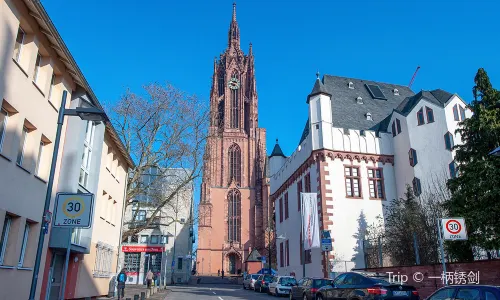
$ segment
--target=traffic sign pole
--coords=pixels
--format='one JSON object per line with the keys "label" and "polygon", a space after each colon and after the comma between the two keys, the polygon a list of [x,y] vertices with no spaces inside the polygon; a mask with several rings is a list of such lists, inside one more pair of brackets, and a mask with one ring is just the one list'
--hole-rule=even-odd
{"label": "traffic sign pole", "polygon": [[65,290],[66,286],[68,269],[69,265],[70,252],[71,244],[71,240],[73,228],[68,228],[69,230],[69,234],[66,252],[64,268],[63,269],[63,278],[62,283],[60,296],[60,300],[64,300],[65,298]]}
{"label": "traffic sign pole", "polygon": [[443,268],[442,280],[443,280],[445,285],[447,286],[446,273],[446,266],[444,253],[443,240],[442,236],[441,227],[440,222],[441,224],[441,220],[438,217],[437,221],[438,231],[439,241],[440,247],[441,257]]}

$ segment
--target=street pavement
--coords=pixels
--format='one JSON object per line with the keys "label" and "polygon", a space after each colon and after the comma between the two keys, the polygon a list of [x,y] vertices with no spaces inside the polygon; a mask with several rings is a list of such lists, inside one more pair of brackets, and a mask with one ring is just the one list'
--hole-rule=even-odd
{"label": "street pavement", "polygon": [[205,285],[181,286],[169,286],[167,289],[171,290],[167,295],[167,300],[231,300],[254,299],[272,299],[273,297],[264,293],[258,293],[252,290],[244,290],[242,285],[211,285],[207,284]]}

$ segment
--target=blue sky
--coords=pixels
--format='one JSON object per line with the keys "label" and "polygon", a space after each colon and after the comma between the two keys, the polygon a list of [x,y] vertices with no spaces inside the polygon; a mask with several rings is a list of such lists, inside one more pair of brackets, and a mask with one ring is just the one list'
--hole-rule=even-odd
{"label": "blue sky", "polygon": [[[459,95],[467,101],[471,100],[474,75],[479,67],[485,67],[495,87],[500,88],[500,24],[497,14],[500,9],[500,1],[491,0],[449,1],[410,1],[404,0],[382,1],[245,0],[237,2],[237,17],[240,28],[242,49],[247,53],[249,41],[253,43],[259,99],[259,126],[267,129],[268,153],[272,150],[275,138],[279,138],[283,151],[288,155],[296,148],[307,117],[306,97],[313,87],[316,72],[407,85],[417,66],[422,66],[413,85],[412,90],[441,88]],[[158,0],[134,1],[89,0],[83,1],[41,0],[100,101],[105,102],[117,101],[127,87],[137,92],[146,83],[169,81],[181,89],[208,100],[214,59],[227,47],[227,33],[232,13],[232,1],[218,0],[162,1]]]}

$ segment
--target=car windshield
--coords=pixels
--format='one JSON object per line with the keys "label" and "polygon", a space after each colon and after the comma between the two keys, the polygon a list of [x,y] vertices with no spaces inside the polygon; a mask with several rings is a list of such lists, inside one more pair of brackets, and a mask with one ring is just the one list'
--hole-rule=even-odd
{"label": "car windshield", "polygon": [[280,284],[283,285],[288,285],[290,286],[296,284],[296,282],[295,278],[291,277],[284,277],[280,279]]}
{"label": "car windshield", "polygon": [[376,283],[385,284],[391,284],[389,277],[383,276],[370,276],[369,278],[376,282]]}
{"label": "car windshield", "polygon": [[268,282],[272,281],[273,277],[272,275],[265,275],[263,279],[264,280],[267,282]]}
{"label": "car windshield", "polygon": [[252,277],[250,278],[254,279],[258,279],[259,275],[258,274],[254,274],[250,276]]}
{"label": "car windshield", "polygon": [[317,288],[329,285],[332,285],[332,280],[322,279],[315,279],[313,282],[313,287]]}

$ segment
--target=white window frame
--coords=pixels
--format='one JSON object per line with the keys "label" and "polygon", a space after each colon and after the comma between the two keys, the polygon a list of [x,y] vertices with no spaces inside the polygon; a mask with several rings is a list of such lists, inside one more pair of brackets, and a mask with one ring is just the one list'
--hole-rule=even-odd
{"label": "white window frame", "polygon": [[55,78],[56,76],[53,72],[51,79],[48,95],[48,100],[51,101],[51,99],[52,95],[55,82]]}
{"label": "white window frame", "polygon": [[160,244],[168,244],[168,236],[166,235],[162,235],[161,238]]}
{"label": "white window frame", "polygon": [[23,267],[24,263],[24,260],[26,252],[28,241],[30,228],[30,224],[27,222],[26,221],[23,237],[23,239],[21,251],[18,264],[18,267]]}
{"label": "white window frame", "polygon": [[38,52],[36,57],[34,73],[33,77],[33,81],[36,83],[38,83],[38,77],[40,72],[41,64],[42,57],[40,53]]}
{"label": "white window frame", "polygon": [[[148,236],[146,235],[140,235],[139,238],[139,243],[146,243],[146,245],[149,241],[148,240]],[[145,238],[145,241],[143,241],[143,238]]]}
{"label": "white window frame", "polygon": [[1,153],[2,149],[6,133],[7,123],[8,125],[9,112],[3,108],[0,108],[0,114],[2,114],[4,115],[4,119],[0,125],[0,151]]}
{"label": "white window frame", "polygon": [[23,130],[22,131],[20,148],[16,159],[16,163],[20,166],[24,165],[23,164],[25,147],[29,132],[28,128],[25,126],[23,126]]}
{"label": "white window frame", "polygon": [[44,143],[42,140],[40,142],[38,154],[36,165],[35,172],[36,175],[40,176],[40,171],[41,161],[43,157],[43,153],[45,145],[45,141]]}
{"label": "white window frame", "polygon": [[10,229],[12,221],[12,218],[8,215],[5,216],[3,230],[1,233],[0,240],[1,241],[3,240],[0,250],[0,265],[3,265],[6,250],[9,237]]}
{"label": "white window frame", "polygon": [[81,168],[80,173],[84,175],[79,177],[79,184],[83,186],[83,187],[87,187],[89,175],[90,175],[90,170],[92,153],[92,149],[95,129],[95,125],[92,121],[88,121],[87,123],[85,136],[84,143],[84,148],[82,158]]}
{"label": "white window frame", "polygon": [[[150,238],[150,244],[159,244],[160,240],[160,236],[158,235],[151,235]],[[153,242],[153,237],[155,237],[156,238],[156,242]]]}
{"label": "white window frame", "polygon": [[[15,61],[19,63],[21,58],[22,49],[24,44],[24,40],[26,36],[26,34],[24,30],[23,30],[19,25],[17,35],[18,33],[19,35],[19,31],[21,31],[23,35],[22,34],[22,39],[19,45],[19,49],[17,54],[15,58],[14,57]],[[15,42],[17,45],[17,36],[16,34],[16,38]]]}

